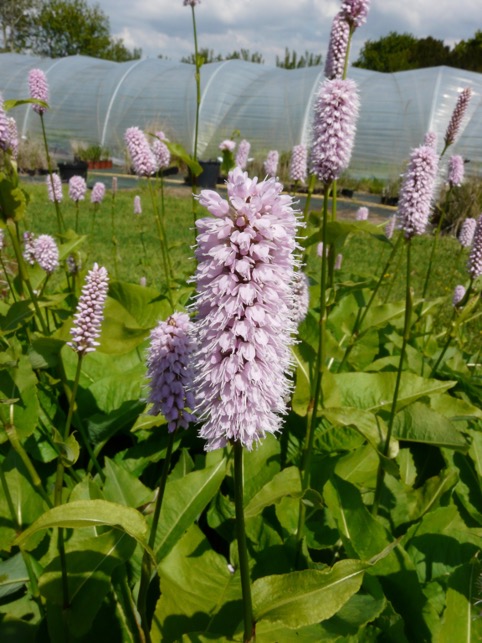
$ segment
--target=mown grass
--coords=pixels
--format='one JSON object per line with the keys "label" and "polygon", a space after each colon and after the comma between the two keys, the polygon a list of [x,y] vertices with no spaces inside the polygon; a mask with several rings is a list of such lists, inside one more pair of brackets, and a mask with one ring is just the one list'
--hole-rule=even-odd
{"label": "mown grass", "polygon": [[[163,281],[162,265],[152,197],[156,190],[151,190],[147,181],[133,182],[133,188],[119,189],[113,202],[109,179],[106,196],[93,221],[94,211],[88,192],[85,200],[79,204],[79,233],[87,236],[82,251],[84,265],[89,266],[95,261],[105,266],[114,278],[115,274],[112,220],[113,215],[118,251],[118,278],[136,283],[143,277],[149,286],[160,287]],[[191,190],[170,185],[164,191],[166,230],[175,277],[182,283],[193,273],[195,266],[193,255],[194,233]],[[467,251],[462,252],[458,241],[453,237],[441,236],[433,265],[427,298],[446,297],[449,317],[451,296],[455,285],[467,283]],[[364,233],[349,236],[343,249],[343,266],[341,275],[362,275],[372,279],[378,277],[390,253],[390,246]],[[25,228],[37,233],[56,233],[57,227],[54,206],[48,199],[46,185],[24,182],[23,186],[30,198]],[[432,236],[413,238],[412,283],[415,298],[421,296],[432,245]],[[402,249],[384,277],[381,295],[389,300],[403,299],[405,284],[405,254]],[[75,228],[76,211],[75,204],[68,198],[68,188],[64,185],[64,197],[61,207],[67,228]],[[315,245],[309,252],[308,272],[316,279],[318,258]],[[141,215],[133,215],[133,200],[137,193],[141,198],[143,211]],[[198,217],[207,213],[198,205]],[[162,202],[157,194],[157,207]],[[342,211],[342,216],[352,216]]]}

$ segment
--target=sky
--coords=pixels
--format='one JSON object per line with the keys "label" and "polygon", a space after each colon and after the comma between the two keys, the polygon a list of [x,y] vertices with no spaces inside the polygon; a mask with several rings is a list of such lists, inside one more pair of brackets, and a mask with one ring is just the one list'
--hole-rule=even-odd
{"label": "sky", "polygon": [[[284,57],[285,48],[302,53],[308,51],[325,56],[332,20],[341,7],[341,0],[202,0],[195,8],[199,47],[212,49],[216,53],[226,54],[242,48],[260,52],[267,64],[275,64],[276,56]],[[355,60],[365,40],[376,40],[392,31],[412,34],[417,37],[433,36],[451,46],[460,40],[472,37],[477,29],[482,29],[482,0],[372,0],[367,22],[355,32],[351,60]],[[94,0],[109,18],[112,35],[123,39],[128,48],[141,48],[143,57],[156,57],[160,54],[175,61],[193,52],[193,32],[190,6],[185,7],[182,0]]]}

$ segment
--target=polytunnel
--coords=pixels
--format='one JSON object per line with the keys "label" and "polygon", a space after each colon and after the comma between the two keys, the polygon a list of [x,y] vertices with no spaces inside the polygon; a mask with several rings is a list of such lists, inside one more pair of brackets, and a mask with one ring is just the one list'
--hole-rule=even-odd
{"label": "polytunnel", "polygon": [[[162,129],[171,140],[182,144],[188,151],[192,151],[195,125],[196,91],[193,65],[161,59],[146,59],[120,63],[81,56],[68,57],[54,60],[18,54],[0,54],[0,91],[5,99],[28,98],[28,71],[38,67],[46,73],[50,91],[50,108],[44,116],[50,144],[55,155],[71,155],[74,144],[99,144],[120,161],[124,158],[123,134],[126,128],[135,125],[147,130]],[[411,148],[420,144],[427,130],[436,132],[441,148],[444,134],[459,93],[465,87],[472,87],[473,93],[460,135],[450,152],[461,154],[468,162],[466,174],[480,175],[482,168],[482,74],[447,67],[440,67],[386,74],[351,67],[348,75],[360,85],[361,109],[350,172],[355,176],[393,178],[399,174]],[[299,142],[309,144],[313,103],[323,77],[323,67],[312,67],[290,70],[236,60],[205,64],[201,70],[201,93],[198,155],[202,160],[218,157],[218,144],[238,129],[241,137],[250,140],[253,157],[264,158],[269,149],[288,152]],[[20,135],[32,138],[42,135],[39,118],[27,104],[14,109]]]}

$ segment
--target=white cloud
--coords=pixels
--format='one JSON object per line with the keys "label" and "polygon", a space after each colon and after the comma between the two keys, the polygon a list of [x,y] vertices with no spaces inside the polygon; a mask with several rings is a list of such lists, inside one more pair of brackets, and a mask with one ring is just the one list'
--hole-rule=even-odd
{"label": "white cloud", "polygon": [[[281,55],[286,47],[302,52],[307,50],[325,55],[332,19],[342,5],[340,0],[209,0],[203,0],[195,9],[198,28],[199,45],[223,53],[242,48],[261,52],[267,62],[274,63],[276,54]],[[352,52],[354,57],[366,39],[374,40],[392,31],[413,33],[417,37],[432,35],[451,44],[473,35],[476,29],[482,27],[476,20],[481,13],[479,0],[386,0],[372,0],[367,23],[357,31]],[[101,8],[109,17],[113,35],[123,38],[128,48],[141,47],[144,55],[154,57],[161,53],[176,61],[193,50],[191,8],[183,6],[182,0],[97,0]]]}

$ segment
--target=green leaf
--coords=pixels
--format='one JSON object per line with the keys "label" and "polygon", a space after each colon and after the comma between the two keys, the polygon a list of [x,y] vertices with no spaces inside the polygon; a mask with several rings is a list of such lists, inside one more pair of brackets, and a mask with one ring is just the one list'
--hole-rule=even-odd
{"label": "green leaf", "polygon": [[151,630],[152,641],[178,641],[190,632],[206,635],[219,632],[224,634],[215,640],[229,639],[242,619],[240,574],[229,569],[226,559],[212,550],[205,536],[196,525],[192,525],[184,536],[176,543],[171,551],[159,564],[162,594],[157,604]]}
{"label": "green leaf", "polygon": [[13,231],[14,235],[16,232],[15,228],[10,225],[10,223],[18,222],[24,218],[27,207],[27,198],[24,190],[16,185],[17,180],[6,176],[4,173],[0,173],[0,202],[3,218],[9,220],[9,226]]}
{"label": "green leaf", "polygon": [[244,452],[244,502],[246,507],[251,500],[280,470],[280,441],[274,436],[269,433],[256,449]]}
{"label": "green leaf", "polygon": [[[69,600],[69,606],[65,611],[65,618],[71,633],[78,638],[88,633],[105,597],[111,589],[111,577],[115,568],[130,558],[135,548],[135,542],[116,530],[107,532],[75,543],[74,548],[66,547],[65,563],[68,573],[67,577]],[[60,558],[59,556],[46,566],[39,579],[39,591],[49,604],[58,607],[63,607],[62,575]]]}
{"label": "green leaf", "polygon": [[163,141],[168,148],[172,155],[178,158],[186,164],[189,168],[192,174],[196,176],[200,175],[202,171],[202,167],[198,162],[193,159],[181,144],[165,140]]}
{"label": "green leaf", "polygon": [[167,319],[171,312],[169,301],[165,298],[160,296],[158,290],[121,281],[114,281],[109,284],[109,297],[117,301],[129,314],[136,322],[140,328],[149,329],[153,327],[161,320]]}
{"label": "green leaf", "polygon": [[2,315],[1,324],[2,330],[8,333],[10,331],[14,331],[23,326],[31,319],[34,314],[34,312],[30,302],[26,301],[20,301],[14,303],[9,307],[6,315]]}
{"label": "green leaf", "polygon": [[170,551],[215,495],[219,488],[224,477],[226,468],[226,462],[224,458],[218,463],[212,467],[190,473],[183,478],[172,481],[168,481],[161,511],[154,549],[158,560],[162,560]]}
{"label": "green leaf", "polygon": [[0,600],[11,594],[13,594],[29,582],[29,576],[21,553],[17,553],[9,559],[0,561]]}
{"label": "green leaf", "polygon": [[[343,373],[335,374],[327,373],[324,378],[325,408],[349,406],[374,411],[391,408],[397,375],[397,372],[369,373],[362,373]],[[397,405],[398,410],[424,397],[442,393],[453,387],[455,382],[424,378],[405,371],[402,376]]]}
{"label": "green leaf", "polygon": [[[13,422],[21,442],[33,433],[38,422],[39,410],[39,404],[37,394],[37,378],[26,355],[22,355],[17,359],[14,367],[0,370],[0,398],[17,400],[13,405]],[[0,405],[0,420],[7,427],[11,421],[11,414],[10,403]]]}
{"label": "green leaf", "polygon": [[277,502],[286,496],[300,495],[301,491],[301,482],[299,470],[295,467],[288,467],[277,474],[255,495],[251,499],[249,503],[245,505],[245,518],[247,519],[256,516],[261,513],[264,508]]}
{"label": "green leaf", "polygon": [[103,500],[80,500],[61,505],[48,510],[16,538],[15,544],[23,547],[33,535],[40,531],[54,527],[65,528],[73,528],[96,527],[103,525],[108,525],[120,529],[129,535],[145,547],[145,542],[147,531],[147,525],[143,516],[135,509]]}
{"label": "green leaf", "polygon": [[342,560],[326,571],[306,570],[284,574],[264,577],[255,581],[252,587],[253,608],[256,621],[266,620],[280,622],[293,629],[313,624],[331,617],[359,590],[365,572],[370,564],[357,560]]}
{"label": "green leaf", "polygon": [[49,108],[48,103],[39,99],[33,98],[27,99],[9,99],[4,101],[4,110],[8,111],[16,107],[28,104],[38,105],[42,107]]}
{"label": "green leaf", "polygon": [[439,643],[470,643],[482,640],[482,621],[479,616],[475,618],[474,598],[476,567],[475,563],[466,563],[455,570],[449,578],[446,596],[446,608],[444,612]]}
{"label": "green leaf", "polygon": [[432,410],[425,404],[418,402],[401,410],[395,417],[393,428],[393,435],[400,440],[419,443],[429,444],[434,446],[445,447],[464,451],[468,451],[469,445],[465,437],[461,434],[450,420],[436,412]]}
{"label": "green leaf", "polygon": [[[323,410],[323,414],[334,426],[346,426],[355,428],[360,434],[364,436],[376,451],[381,451],[385,444],[387,433],[387,428],[384,421],[371,412],[356,408],[345,407],[343,408],[334,408]],[[394,457],[397,455],[399,446],[396,440],[390,439],[389,457]]]}
{"label": "green leaf", "polygon": [[129,472],[123,467],[106,457],[104,466],[105,480],[103,488],[104,495],[106,500],[124,505],[130,507],[134,507],[138,508],[153,499],[154,493],[148,488],[136,477]]}

